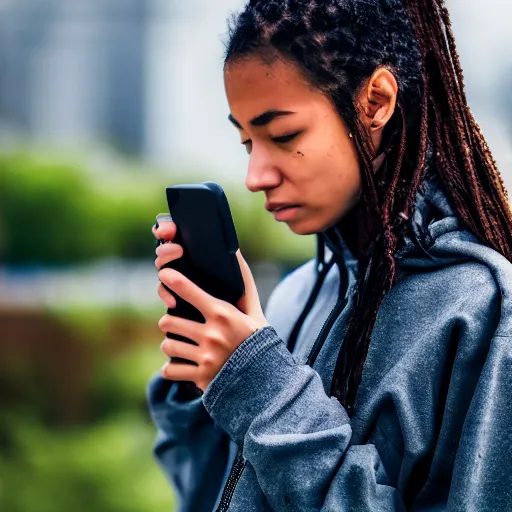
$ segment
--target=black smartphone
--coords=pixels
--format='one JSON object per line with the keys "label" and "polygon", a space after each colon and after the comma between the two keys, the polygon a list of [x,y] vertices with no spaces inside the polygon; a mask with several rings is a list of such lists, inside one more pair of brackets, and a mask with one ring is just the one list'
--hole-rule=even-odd
{"label": "black smartphone", "polygon": [[[215,297],[235,305],[245,292],[243,280],[236,253],[239,247],[236,231],[227,198],[221,186],[213,182],[169,186],[166,189],[167,202],[171,216],[177,227],[177,232],[173,241],[183,247],[184,256],[164,266],[176,269],[209,294]],[[204,318],[198,310],[167,288],[176,299],[176,308],[167,310],[169,314],[204,323]],[[191,343],[195,342],[175,334],[167,333],[168,337]],[[173,362],[191,362],[173,357]]]}

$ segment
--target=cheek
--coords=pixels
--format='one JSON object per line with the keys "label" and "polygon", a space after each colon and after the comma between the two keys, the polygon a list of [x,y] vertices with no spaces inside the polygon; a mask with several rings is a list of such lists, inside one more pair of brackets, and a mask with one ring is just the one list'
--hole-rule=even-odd
{"label": "cheek", "polygon": [[356,154],[349,149],[332,147],[317,158],[316,169],[313,175],[318,187],[322,188],[325,195],[333,200],[345,200],[351,197],[358,195],[361,185],[360,166]]}
{"label": "cheek", "polygon": [[349,149],[332,147],[317,157],[311,176],[311,180],[308,184],[306,193],[310,199],[313,210],[317,212],[320,222],[326,227],[336,223],[353,208],[359,199],[361,190],[361,179],[359,163],[355,152]]}

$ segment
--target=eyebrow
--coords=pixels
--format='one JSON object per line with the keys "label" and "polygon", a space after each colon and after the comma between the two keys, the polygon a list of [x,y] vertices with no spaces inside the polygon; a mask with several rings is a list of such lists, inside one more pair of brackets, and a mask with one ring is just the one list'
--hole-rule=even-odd
{"label": "eyebrow", "polygon": [[[284,116],[295,114],[295,112],[288,111],[274,110],[268,110],[262,114],[255,117],[249,122],[253,126],[260,127],[265,126],[269,124],[274,120],[279,117]],[[228,116],[229,121],[239,129],[243,129],[240,123],[230,114]]]}

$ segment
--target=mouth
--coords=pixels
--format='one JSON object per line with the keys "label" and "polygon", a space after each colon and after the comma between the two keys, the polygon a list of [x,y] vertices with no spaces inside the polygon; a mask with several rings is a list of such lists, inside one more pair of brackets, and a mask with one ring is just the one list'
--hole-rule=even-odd
{"label": "mouth", "polygon": [[271,213],[275,213],[289,209],[293,208],[297,208],[301,205],[293,204],[284,204],[270,203],[266,203],[265,208]]}
{"label": "mouth", "polygon": [[280,212],[291,208],[295,208],[299,206],[295,205],[289,205],[291,206],[286,206],[277,208],[272,210],[271,212],[274,213]]}
{"label": "mouth", "polygon": [[283,221],[285,222],[293,220],[297,214],[300,208],[300,205],[288,205],[284,206],[276,207],[270,210],[276,221]]}

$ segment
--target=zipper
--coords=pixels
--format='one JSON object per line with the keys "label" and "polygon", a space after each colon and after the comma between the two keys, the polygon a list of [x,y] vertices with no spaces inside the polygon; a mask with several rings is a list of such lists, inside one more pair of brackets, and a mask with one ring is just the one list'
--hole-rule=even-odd
{"label": "zipper", "polygon": [[232,467],[227,481],[224,487],[220,502],[216,512],[226,512],[228,509],[237,484],[245,468],[247,461],[243,457],[242,452],[242,448],[238,448],[238,450]]}
{"label": "zipper", "polygon": [[[335,306],[329,315],[323,326],[312,350],[308,358],[308,365],[312,366],[316,359],[335,321],[346,305],[348,301],[347,295],[348,289],[348,271],[344,263],[340,268],[340,282],[339,297]],[[220,501],[218,506],[215,512],[227,512],[229,508],[235,489],[239,481],[247,463],[242,454],[243,450],[239,447],[227,481],[224,487]],[[289,341],[294,345],[300,329],[315,301],[320,291],[324,280],[335,261],[334,256],[323,268],[312,293],[293,331]]]}

